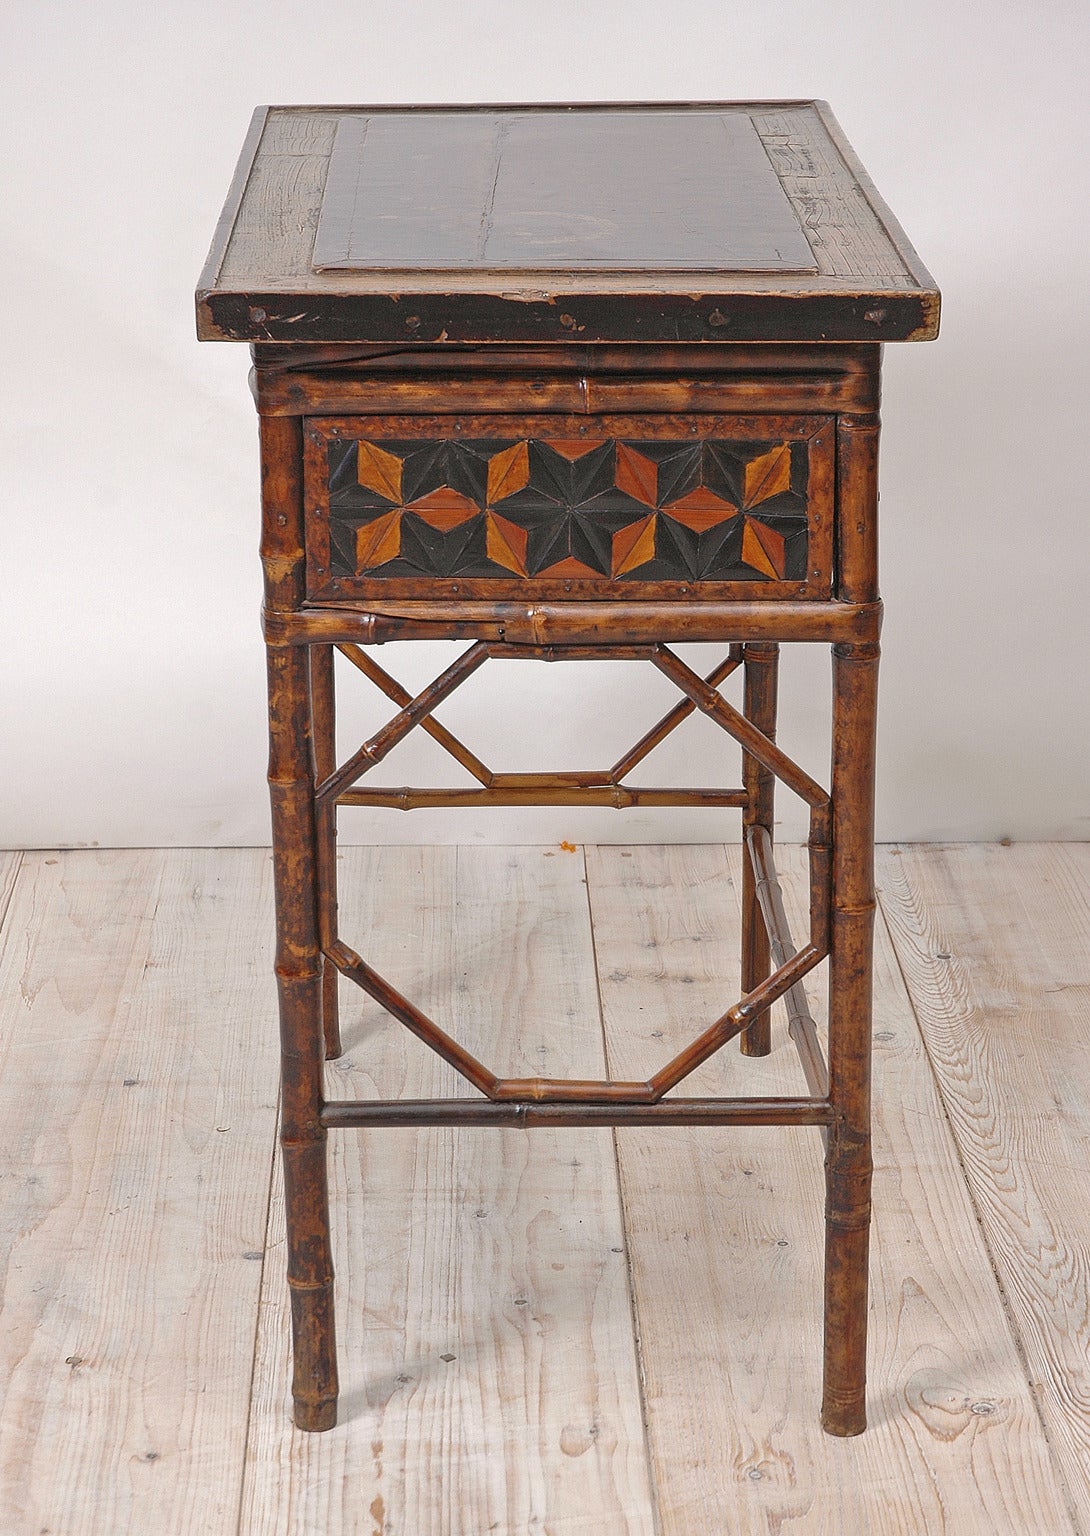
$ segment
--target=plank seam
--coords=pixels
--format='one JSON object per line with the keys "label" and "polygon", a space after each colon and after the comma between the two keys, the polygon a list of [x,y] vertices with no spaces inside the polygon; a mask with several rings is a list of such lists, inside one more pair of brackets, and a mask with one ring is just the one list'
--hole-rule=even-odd
{"label": "plank seam", "polygon": [[[1017,1358],[1022,1369],[1061,1497],[1065,1506],[1075,1536],[1083,1536],[1084,1529],[1079,1516],[1078,1507],[1060,1464],[1034,1382],[1028,1354],[997,1260],[988,1236],[983,1216],[948,1104],[944,1086],[922,1025],[911,983],[902,960],[896,937],[896,924],[891,921],[885,909],[883,893],[880,888],[877,892],[877,910],[881,915],[937,1094],[946,1127],[962,1177],[987,1261],[992,1273]],[[900,856],[899,845],[890,845],[893,856]]]}
{"label": "plank seam", "polygon": [[[654,1536],[663,1536],[663,1525],[649,1430],[649,1409],[645,1369],[631,1255],[631,1243],[623,1183],[620,1173],[617,1128],[610,1128],[615,1185],[624,1245],[624,1262],[633,1350],[640,1401],[639,1405],[648,1485],[651,1496],[651,1514]],[[594,923],[594,912],[585,847],[581,845],[580,850],[582,858],[597,1002],[605,1068],[608,1078],[612,1073]]]}
{"label": "plank seam", "polygon": [[1,933],[13,900],[16,887],[22,872],[25,859],[25,852],[21,850],[14,851],[15,863],[12,869],[11,876],[6,892],[0,893],[0,933]]}

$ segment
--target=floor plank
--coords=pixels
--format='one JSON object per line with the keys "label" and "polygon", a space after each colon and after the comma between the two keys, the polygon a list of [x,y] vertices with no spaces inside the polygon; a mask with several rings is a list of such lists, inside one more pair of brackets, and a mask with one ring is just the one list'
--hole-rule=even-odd
{"label": "floor plank", "polygon": [[881,862],[883,902],[989,1246],[1010,1308],[1058,1464],[1080,1517],[1090,1526],[1090,1080],[1086,1067],[1088,1005],[1090,994],[1090,845],[982,845],[884,850]]}
{"label": "floor plank", "polygon": [[[275,1195],[261,1280],[274,1135],[275,1036],[268,853],[243,850],[0,855],[0,1530],[7,1536],[230,1536],[476,1536],[476,1531],[835,1536],[1054,1535],[1090,1528],[1090,1101],[1085,1066],[1090,847],[883,850],[881,897],[900,955],[879,930],[871,1430],[853,1442],[820,1434],[820,1152],[812,1131],[666,1129],[619,1132],[627,1237],[607,1130],[338,1133],[332,1141],[345,1423],[329,1436],[298,1436],[289,1427],[282,1209]],[[346,936],[499,1071],[583,1076],[604,1071],[582,858],[556,850],[352,849],[345,859]],[[737,992],[736,856],[715,846],[587,850],[613,1076],[652,1070]],[[347,1057],[330,1071],[339,1097],[473,1091],[350,987],[345,994]],[[802,1085],[779,1019],[774,1057],[754,1063],[729,1048],[684,1090],[785,1092]],[[648,1447],[628,1291],[628,1265],[638,1301]],[[797,925],[806,890],[795,855],[786,892]]]}
{"label": "floor plank", "polygon": [[[834,1441],[818,1428],[820,1381],[821,1154],[816,1132],[777,1130],[625,1130],[617,1136],[652,1448],[663,1536],[689,1536],[694,1531],[825,1533],[829,1536],[1012,1533],[1052,1536],[1071,1530],[1031,1395],[1014,1346],[890,944],[880,932],[877,962],[876,1216],[868,1433],[856,1440]],[[651,1072],[737,996],[737,856],[715,847],[588,849],[588,868],[611,1069],[615,1076]],[[780,1018],[776,1051],[766,1062],[745,1059],[731,1046],[685,1085],[685,1092],[794,1092],[804,1086]],[[796,853],[786,889],[797,932],[806,894]]]}
{"label": "floor plank", "polygon": [[25,854],[3,932],[0,956],[0,1120],[3,1124],[4,1217],[0,1229],[2,1420],[0,1427],[0,1529],[23,1536],[205,1535],[236,1529],[274,1123],[268,947],[261,941],[270,923],[266,852],[231,851]]}
{"label": "floor plank", "polygon": [[[609,1132],[533,1130],[333,1132],[332,1171],[342,1379],[342,1423],[317,1437],[288,1430],[286,1316],[280,1199],[275,1197],[260,1332],[243,1532],[380,1536],[467,1536],[474,1533],[652,1533],[652,1503],[631,1323],[617,1183]],[[537,849],[346,849],[341,904],[346,937],[398,986],[499,1071],[533,1075],[602,1075],[603,1064],[582,857]],[[413,1096],[461,1091],[449,1069],[359,993],[345,992],[345,1058],[331,1066],[331,1097]]]}

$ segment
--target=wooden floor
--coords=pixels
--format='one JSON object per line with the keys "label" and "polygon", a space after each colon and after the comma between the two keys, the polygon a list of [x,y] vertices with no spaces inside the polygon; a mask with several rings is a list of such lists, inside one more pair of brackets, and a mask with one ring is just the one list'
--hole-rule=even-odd
{"label": "wooden floor", "polygon": [[[816,1130],[722,1129],[335,1132],[331,1135],[343,1397],[340,1427],[321,1437],[290,1429],[283,1223],[275,1146],[276,1076],[269,855],[259,850],[0,854],[0,1277],[0,1531],[5,1536],[517,1536],[932,1535],[1090,1536],[1090,845],[881,849],[876,1031],[876,1204],[868,1434],[836,1442],[819,1431],[821,1168]],[[646,1076],[737,995],[738,852],[718,846],[346,850],[342,860],[344,937],[498,1071],[522,1075]],[[458,1091],[449,1070],[364,997],[344,993],[345,1056],[330,1067],[331,1098]],[[694,1092],[799,1091],[803,1080],[779,1017],[772,1058],[749,1061],[729,1047],[702,1070]],[[806,899],[801,862],[785,851],[787,894],[797,916]]]}

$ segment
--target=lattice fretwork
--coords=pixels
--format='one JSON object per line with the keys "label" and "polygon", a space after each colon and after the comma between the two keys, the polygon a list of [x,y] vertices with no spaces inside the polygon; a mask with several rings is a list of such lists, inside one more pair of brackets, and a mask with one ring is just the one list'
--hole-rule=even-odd
{"label": "lattice fretwork", "polygon": [[[797,794],[810,807],[811,924],[807,942],[796,951],[788,933],[766,831],[753,827],[746,842],[777,967],[646,1082],[500,1079],[410,1002],[338,937],[326,945],[328,959],[492,1101],[655,1104],[712,1055],[786,995],[791,1029],[813,1092],[824,1091],[824,1063],[800,982],[827,955],[830,894],[830,801],[828,792],[720,694],[717,686],[742,664],[744,648],[733,645],[724,659],[703,679],[666,645],[615,647],[570,646],[555,649],[478,641],[414,698],[358,645],[342,644],[341,653],[400,708],[390,721],[315,787],[318,806],[354,805],[389,806],[405,810],[434,806],[505,805],[706,805],[746,807],[747,794],[744,788],[638,788],[624,782],[633,769],[698,708],[738,743],[746,754]],[[675,684],[684,697],[607,770],[520,774],[495,772],[434,718],[434,710],[488,659],[604,659],[647,659]],[[360,788],[358,782],[417,726],[426,732],[478,782],[468,788]]]}

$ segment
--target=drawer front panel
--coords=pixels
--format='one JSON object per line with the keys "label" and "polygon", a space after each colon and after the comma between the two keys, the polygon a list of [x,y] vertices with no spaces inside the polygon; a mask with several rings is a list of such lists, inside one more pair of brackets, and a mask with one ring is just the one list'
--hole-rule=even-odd
{"label": "drawer front panel", "polygon": [[709,416],[489,417],[398,417],[310,418],[305,425],[308,596],[317,601],[437,597],[660,599],[673,596],[818,598],[830,596],[835,436],[830,417]]}

